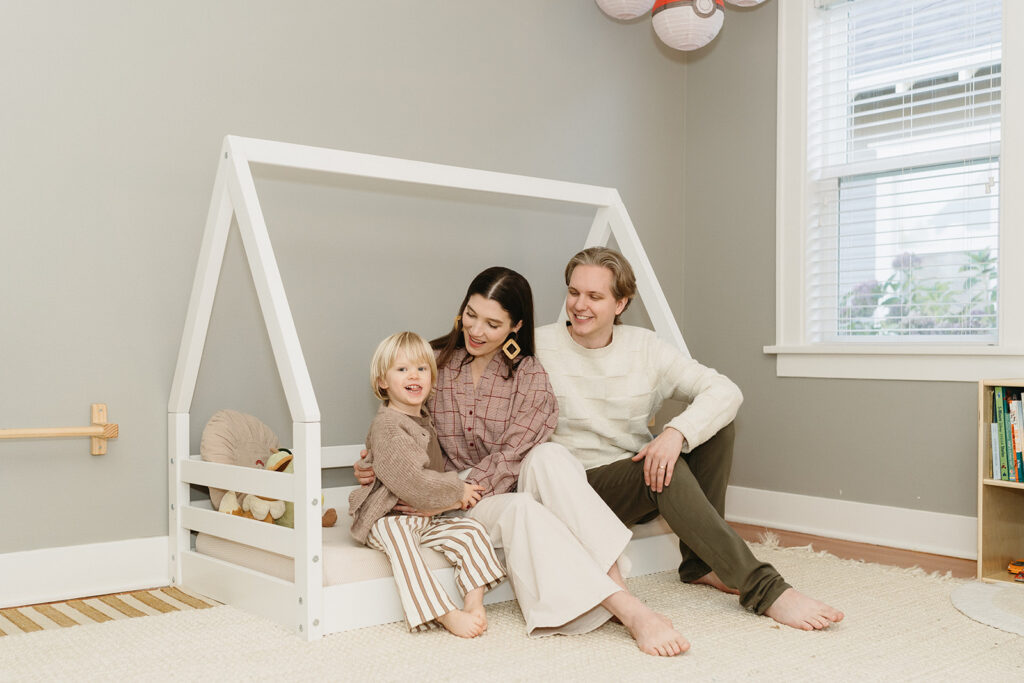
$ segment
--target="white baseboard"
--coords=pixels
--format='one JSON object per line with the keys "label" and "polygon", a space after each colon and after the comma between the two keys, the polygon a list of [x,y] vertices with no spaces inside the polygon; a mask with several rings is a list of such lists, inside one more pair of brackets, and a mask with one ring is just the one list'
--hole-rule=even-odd
{"label": "white baseboard", "polygon": [[973,517],[862,503],[734,486],[729,486],[726,500],[726,518],[731,521],[865,543],[961,558],[977,559],[977,518]]}
{"label": "white baseboard", "polygon": [[169,585],[168,560],[169,544],[167,536],[146,538],[0,554],[0,608],[47,602]]}

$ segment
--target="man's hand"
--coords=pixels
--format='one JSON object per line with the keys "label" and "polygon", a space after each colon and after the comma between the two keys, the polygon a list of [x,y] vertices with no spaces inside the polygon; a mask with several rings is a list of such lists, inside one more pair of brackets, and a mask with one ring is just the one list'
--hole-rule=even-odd
{"label": "man's hand", "polygon": [[[364,468],[360,466],[360,463],[353,463],[353,471],[358,483],[364,486],[373,484],[375,480],[375,475],[371,464]],[[365,448],[360,451],[360,460],[367,458],[368,452]]]}
{"label": "man's hand", "polygon": [[644,471],[645,483],[655,492],[662,492],[670,483],[675,465],[681,453],[684,441],[683,435],[674,428],[669,427],[637,453],[631,460],[635,461],[644,460]]}

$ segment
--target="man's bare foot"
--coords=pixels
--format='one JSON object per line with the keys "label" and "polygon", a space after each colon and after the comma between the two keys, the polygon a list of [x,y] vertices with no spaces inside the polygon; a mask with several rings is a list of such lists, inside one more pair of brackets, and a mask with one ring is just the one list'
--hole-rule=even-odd
{"label": "man's bare foot", "polygon": [[626,591],[618,591],[601,603],[601,604],[618,617],[637,643],[638,648],[645,653],[656,656],[674,656],[685,652],[690,648],[690,644],[681,634],[676,631],[668,618],[651,610],[634,596]]}
{"label": "man's bare foot", "polygon": [[461,610],[453,610],[437,618],[437,621],[447,630],[453,634],[465,638],[473,638],[482,634],[486,626],[485,621],[480,619],[479,615]]}
{"label": "man's bare foot", "polygon": [[779,623],[801,630],[820,630],[828,627],[833,623],[837,623],[843,619],[844,615],[841,611],[803,594],[792,588],[787,588],[765,612],[765,615],[770,617]]}
{"label": "man's bare foot", "polygon": [[712,571],[697,579],[690,582],[690,583],[710,586],[720,591],[730,594],[738,595],[739,591],[726,585],[717,575],[716,573]]}
{"label": "man's bare foot", "polygon": [[486,611],[483,604],[483,589],[479,588],[473,590],[466,594],[463,610],[470,614],[476,615],[483,625],[483,630],[486,631],[488,625],[487,622]]}

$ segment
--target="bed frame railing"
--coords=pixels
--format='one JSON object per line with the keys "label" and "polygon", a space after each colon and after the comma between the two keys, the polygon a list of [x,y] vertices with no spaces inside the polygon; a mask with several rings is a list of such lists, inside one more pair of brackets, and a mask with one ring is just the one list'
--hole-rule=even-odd
{"label": "bed frame railing", "polygon": [[[278,596],[253,611],[279,610],[266,615],[281,621],[279,609],[293,610],[297,633],[310,639],[316,638],[322,621],[319,589],[322,585],[322,541],[319,518],[322,513],[320,472],[322,468],[347,467],[358,461],[363,444],[318,447],[319,423],[295,423],[294,432],[315,433],[317,439],[308,439],[305,445],[295,444],[294,473],[281,473],[204,461],[200,455],[188,453],[188,414],[170,414],[170,433],[180,435],[172,446],[172,452],[185,454],[169,458],[170,474],[174,489],[171,502],[171,573],[173,582],[186,571],[192,576],[197,573],[214,572],[221,561],[199,555],[191,550],[191,531],[204,533],[292,558],[295,562],[295,581],[288,582],[255,572],[246,573],[251,584],[246,591],[264,595],[269,591]],[[295,528],[288,528],[222,513],[191,504],[189,485],[213,487],[295,503]],[[210,595],[215,599],[236,600],[238,596]],[[300,522],[300,513],[317,519]]]}
{"label": "bed frame railing", "polygon": [[[189,446],[189,413],[168,414],[169,425],[170,537],[171,550],[169,557],[172,582],[179,582],[187,571],[190,577],[216,571],[219,561],[203,557],[191,550],[191,531],[203,532],[294,558],[294,582],[287,582],[255,572],[248,573],[251,583],[245,587],[228,587],[230,595],[210,594],[215,599],[236,603],[271,590],[275,598],[256,602],[252,609],[285,624],[292,623],[303,637],[314,639],[322,635],[322,591],[321,476],[320,422],[293,423],[294,474],[287,474],[206,462],[191,456]],[[295,527],[291,529],[203,509],[190,504],[190,484],[210,486],[294,502]],[[344,461],[353,451],[358,459],[358,447],[330,449],[327,461],[332,466]]]}

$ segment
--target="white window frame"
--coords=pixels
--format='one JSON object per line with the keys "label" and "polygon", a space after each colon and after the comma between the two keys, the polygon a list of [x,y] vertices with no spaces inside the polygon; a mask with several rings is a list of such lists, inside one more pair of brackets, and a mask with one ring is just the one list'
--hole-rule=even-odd
{"label": "white window frame", "polygon": [[999,277],[998,343],[935,342],[923,343],[807,343],[805,314],[804,253],[807,216],[807,25],[815,0],[782,0],[778,1],[778,56],[776,238],[776,345],[764,346],[764,353],[776,355],[778,377],[805,377],[953,381],[975,382],[983,378],[1020,375],[1024,365],[1024,191],[1024,43],[1024,1],[1003,0],[1002,89],[1001,114]]}

